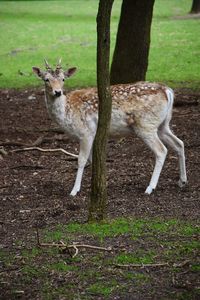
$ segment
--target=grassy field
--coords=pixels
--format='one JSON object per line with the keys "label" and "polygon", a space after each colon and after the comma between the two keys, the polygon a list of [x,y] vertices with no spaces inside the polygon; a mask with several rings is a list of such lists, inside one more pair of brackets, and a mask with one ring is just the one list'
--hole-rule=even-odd
{"label": "grassy field", "polygon": [[[194,282],[194,286],[186,289],[180,278],[181,274],[192,274],[193,280],[197,279],[199,268],[198,260],[199,242],[194,238],[200,232],[195,225],[188,222],[182,222],[172,219],[164,222],[158,219],[119,219],[103,224],[73,224],[58,226],[52,231],[40,231],[40,243],[57,243],[61,241],[68,245],[78,241],[78,244],[98,245],[106,249],[112,245],[111,251],[102,251],[81,247],[74,258],[69,256],[65,248],[51,247],[46,247],[39,248],[35,245],[28,249],[23,248],[24,241],[17,241],[18,252],[8,253],[0,248],[0,259],[8,270],[17,270],[17,276],[12,271],[12,285],[9,296],[15,299],[24,294],[28,298],[31,293],[32,299],[66,299],[70,300],[81,299],[131,299],[131,289],[134,284],[134,299],[150,299],[198,299],[199,291]],[[155,297],[155,289],[158,289],[158,283],[165,290],[160,297]],[[8,280],[3,272],[2,282]],[[174,287],[169,285],[172,277]],[[75,250],[71,249],[71,253],[75,254]],[[148,288],[148,294],[143,291]],[[163,285],[163,276],[166,280]]]}
{"label": "grassy field", "polygon": [[[70,0],[66,1],[0,1],[0,23],[1,29],[0,36],[1,40],[0,57],[1,62],[0,77],[0,88],[19,88],[27,86],[36,86],[42,84],[31,74],[31,68],[33,65],[42,66],[44,56],[48,59],[51,64],[54,64],[59,57],[63,57],[63,63],[66,67],[76,65],[80,71],[69,82],[69,86],[87,86],[96,84],[96,16],[98,4],[97,0]],[[199,19],[191,18],[184,18],[190,9],[191,4],[190,0],[169,1],[161,0],[156,0],[155,5],[152,29],[152,38],[148,72],[147,79],[153,81],[161,81],[170,83],[173,86],[181,86],[185,87],[198,88],[200,83],[199,72],[200,43],[199,34]],[[114,46],[120,10],[121,1],[115,0],[113,9],[111,29],[111,53]]]}

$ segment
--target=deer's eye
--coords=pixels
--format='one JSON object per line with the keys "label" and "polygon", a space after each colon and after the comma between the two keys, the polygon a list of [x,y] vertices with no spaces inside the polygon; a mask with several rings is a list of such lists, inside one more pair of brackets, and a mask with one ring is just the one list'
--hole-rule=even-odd
{"label": "deer's eye", "polygon": [[65,80],[63,77],[62,81],[64,82]]}
{"label": "deer's eye", "polygon": [[49,79],[47,78],[46,77],[45,82],[49,82]]}

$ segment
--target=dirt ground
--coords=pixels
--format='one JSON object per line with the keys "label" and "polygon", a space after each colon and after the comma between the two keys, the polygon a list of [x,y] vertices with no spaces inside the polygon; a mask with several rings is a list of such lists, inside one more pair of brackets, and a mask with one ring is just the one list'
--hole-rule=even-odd
{"label": "dirt ground", "polygon": [[[89,197],[91,170],[90,166],[85,169],[81,193],[75,198],[69,196],[75,177],[77,165],[77,160],[60,152],[49,153],[51,152],[28,151],[14,152],[14,150],[36,145],[43,148],[63,148],[72,153],[78,154],[78,143],[70,139],[50,120],[45,108],[44,97],[42,89],[33,89],[29,90],[0,90],[0,145],[1,149],[0,168],[0,249],[12,250],[17,241],[23,239],[26,245],[33,243],[33,229],[37,226],[41,228],[50,228],[59,223],[64,224],[74,221],[87,222],[87,212]],[[181,190],[177,185],[178,177],[178,161],[176,155],[170,149],[155,193],[149,196],[143,194],[148,184],[154,163],[153,155],[137,137],[130,137],[125,139],[109,141],[107,165],[108,171],[108,190],[109,200],[107,209],[109,218],[122,217],[138,217],[147,218],[156,217],[165,219],[176,218],[195,222],[199,222],[200,202],[200,109],[200,93],[188,90],[176,90],[176,97],[172,123],[172,128],[176,135],[185,142],[185,146],[188,181],[188,185]],[[132,298],[128,297],[123,299],[143,299],[141,298]],[[4,296],[0,299],[9,299]]]}

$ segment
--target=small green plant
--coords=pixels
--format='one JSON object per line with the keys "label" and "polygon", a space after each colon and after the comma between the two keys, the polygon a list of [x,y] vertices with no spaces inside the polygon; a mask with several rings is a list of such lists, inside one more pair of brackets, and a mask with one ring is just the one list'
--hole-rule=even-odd
{"label": "small green plant", "polygon": [[30,278],[42,276],[42,275],[44,272],[41,268],[31,265],[27,265],[23,266],[21,270],[22,274],[23,274],[28,278]]}
{"label": "small green plant", "polygon": [[145,283],[150,280],[149,276],[145,274],[137,272],[131,271],[133,272],[129,271],[128,272],[124,272],[124,274],[123,274],[125,278],[129,280],[134,281],[134,283],[138,284],[142,284]]}
{"label": "small green plant", "polygon": [[179,230],[180,234],[182,234],[186,236],[199,235],[200,233],[200,226],[196,225],[197,226],[193,226],[190,224],[186,224],[183,226],[181,226]]}
{"label": "small green plant", "polygon": [[6,267],[7,267],[11,266],[14,262],[15,258],[15,255],[11,253],[8,253],[2,249],[0,249],[0,266],[1,264],[4,265]]}
{"label": "small green plant", "polygon": [[88,292],[95,295],[101,295],[105,297],[108,297],[116,287],[117,284],[113,282],[112,285],[111,285],[107,283],[95,283],[90,285],[87,289]]}
{"label": "small green plant", "polygon": [[192,258],[195,254],[195,252],[197,256],[200,248],[200,242],[198,241],[192,241],[188,242],[184,241],[180,242],[180,240],[173,242],[163,242],[163,255],[166,261],[182,261],[182,258],[186,256],[188,257],[188,258],[192,256]]}
{"label": "small green plant", "polygon": [[200,272],[200,264],[194,264],[191,266],[191,270],[195,272]]}
{"label": "small green plant", "polygon": [[43,286],[42,293],[42,299],[48,300],[61,299],[65,299],[70,300],[79,299],[79,297],[75,298],[76,293],[72,290],[77,287],[71,284],[67,284],[64,286],[58,287],[54,287],[56,288],[52,289],[52,285],[48,283],[47,283]]}
{"label": "small green plant", "polygon": [[116,256],[114,260],[115,263],[118,264],[148,264],[153,263],[154,259],[155,253],[151,251],[145,252],[141,250],[142,251],[137,251],[136,253],[126,254],[123,253]]}
{"label": "small green plant", "polygon": [[62,261],[59,262],[55,263],[54,263],[48,266],[49,269],[54,270],[60,272],[76,271],[78,270],[78,267],[71,265],[67,265],[66,262]]}
{"label": "small green plant", "polygon": [[52,231],[47,231],[46,234],[45,240],[54,240],[52,241],[57,242],[61,240],[62,240],[63,236],[63,231],[62,233],[61,229],[58,228],[58,230]]}
{"label": "small green plant", "polygon": [[172,220],[164,221],[160,220],[156,220],[152,222],[147,224],[147,230],[154,231],[156,231],[158,233],[165,233],[169,231],[169,230],[172,231],[175,227],[176,229],[177,224],[177,220]]}
{"label": "small green plant", "polygon": [[35,257],[40,255],[42,251],[42,250],[36,247],[31,248],[33,249],[26,250],[28,249],[22,250],[22,251],[21,255],[26,259],[31,259],[35,258]]}

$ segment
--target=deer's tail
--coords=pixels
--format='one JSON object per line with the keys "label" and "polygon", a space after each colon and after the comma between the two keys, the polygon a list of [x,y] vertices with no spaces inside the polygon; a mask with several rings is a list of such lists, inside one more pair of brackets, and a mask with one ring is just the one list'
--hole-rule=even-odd
{"label": "deer's tail", "polygon": [[174,101],[174,93],[172,89],[168,87],[167,87],[165,92],[166,92],[168,102],[167,111],[165,119],[163,123],[166,125],[168,125],[172,117],[172,113]]}

